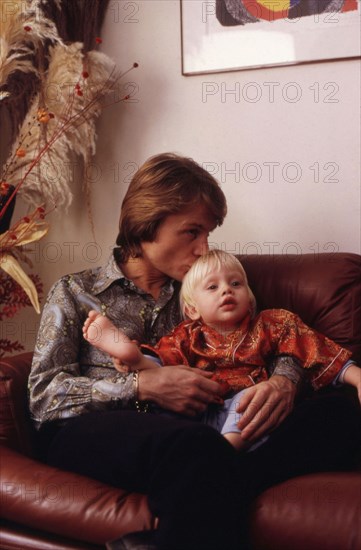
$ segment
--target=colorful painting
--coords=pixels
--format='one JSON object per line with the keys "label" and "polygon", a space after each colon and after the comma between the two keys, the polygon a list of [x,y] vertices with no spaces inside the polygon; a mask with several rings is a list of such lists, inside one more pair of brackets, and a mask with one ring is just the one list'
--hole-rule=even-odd
{"label": "colorful painting", "polygon": [[216,0],[216,8],[217,18],[221,25],[227,26],[242,25],[263,21],[271,22],[280,19],[296,19],[317,14],[326,13],[343,13],[349,11],[357,11],[357,0]]}
{"label": "colorful painting", "polygon": [[360,57],[360,26],[361,2],[357,0],[182,0],[182,72],[186,75],[259,68],[263,67],[356,58]]}

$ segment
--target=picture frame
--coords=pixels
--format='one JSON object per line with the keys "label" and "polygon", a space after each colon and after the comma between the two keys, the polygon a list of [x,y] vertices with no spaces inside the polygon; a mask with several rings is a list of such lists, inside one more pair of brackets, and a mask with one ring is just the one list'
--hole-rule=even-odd
{"label": "picture frame", "polygon": [[[360,0],[181,0],[182,70],[183,76],[241,70],[335,60],[342,60],[360,57],[360,24],[361,4]],[[263,6],[277,6],[283,8],[277,12],[269,10],[269,15],[262,13]],[[239,7],[241,11],[245,6],[254,13],[244,12],[246,21],[242,22],[242,12],[236,12]],[[293,4],[292,18],[285,6]],[[229,14],[229,8],[236,10]],[[307,9],[315,13],[308,14]],[[236,20],[231,14],[238,16]],[[247,22],[247,14],[251,16]],[[262,20],[261,15],[267,18]]]}

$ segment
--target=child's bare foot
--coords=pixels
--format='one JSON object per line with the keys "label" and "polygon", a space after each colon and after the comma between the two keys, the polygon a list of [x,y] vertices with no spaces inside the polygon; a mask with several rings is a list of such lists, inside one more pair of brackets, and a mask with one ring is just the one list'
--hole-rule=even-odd
{"label": "child's bare foot", "polygon": [[83,326],[83,336],[92,345],[108,353],[113,357],[115,357],[130,367],[137,364],[143,356],[142,355],[136,343],[130,339],[124,332],[116,327],[107,317],[96,311],[91,310]]}

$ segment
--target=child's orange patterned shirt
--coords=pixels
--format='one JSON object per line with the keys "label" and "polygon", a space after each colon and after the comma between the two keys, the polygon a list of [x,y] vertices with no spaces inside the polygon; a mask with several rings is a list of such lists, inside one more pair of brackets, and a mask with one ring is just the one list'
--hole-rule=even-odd
{"label": "child's orange patterned shirt", "polygon": [[343,348],[331,340],[305,325],[297,315],[283,309],[271,309],[263,311],[253,319],[245,318],[238,329],[229,334],[223,335],[199,321],[184,321],[168,335],[163,337],[155,347],[141,346],[144,351],[151,350],[158,355],[163,365],[186,365],[215,372],[213,379],[220,382],[225,388],[237,391],[268,379],[267,365],[277,356],[288,355],[294,357],[302,367],[309,371],[309,379],[316,390],[331,383],[351,355],[351,352]]}

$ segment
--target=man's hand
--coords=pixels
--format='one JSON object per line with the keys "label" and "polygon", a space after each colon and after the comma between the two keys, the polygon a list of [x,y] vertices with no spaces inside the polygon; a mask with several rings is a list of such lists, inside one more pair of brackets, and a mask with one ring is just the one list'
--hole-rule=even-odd
{"label": "man's hand", "polygon": [[243,395],[236,411],[244,414],[238,424],[238,426],[242,431],[242,436],[246,441],[253,442],[277,427],[286,418],[293,408],[294,401],[297,389],[295,385],[287,378],[283,376],[274,375],[267,381],[255,385],[247,389]]}
{"label": "man's hand", "polygon": [[194,416],[205,411],[207,407],[210,403],[224,403],[219,396],[221,389],[220,385],[216,382],[209,379],[212,375],[212,373],[184,366],[172,366],[143,370],[139,371],[139,385],[138,396],[139,400],[152,401],[161,407],[172,411],[190,416]]}

